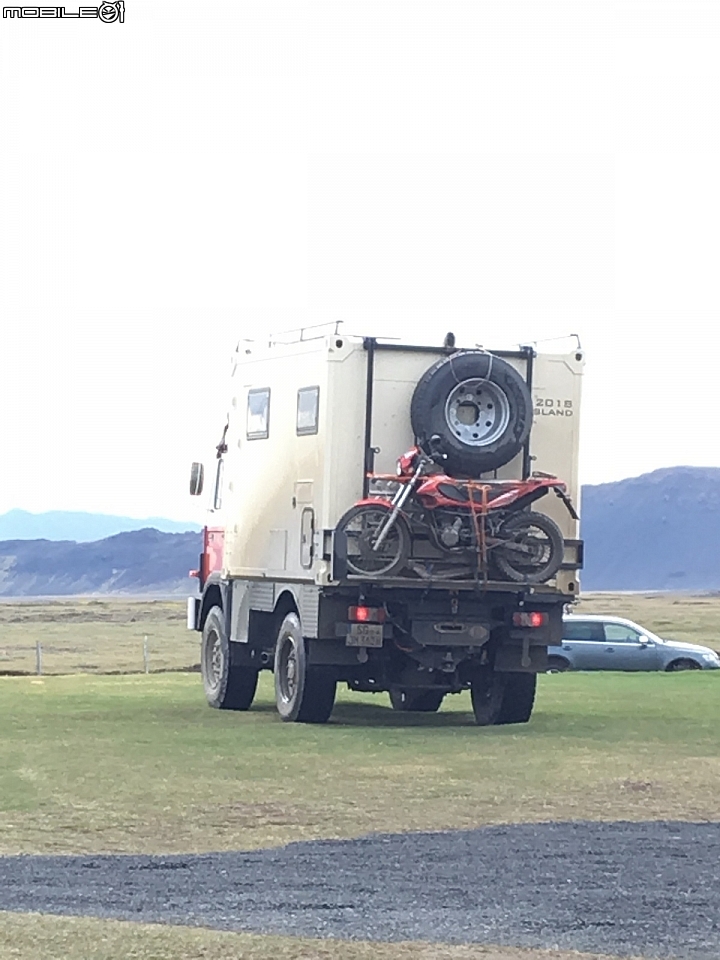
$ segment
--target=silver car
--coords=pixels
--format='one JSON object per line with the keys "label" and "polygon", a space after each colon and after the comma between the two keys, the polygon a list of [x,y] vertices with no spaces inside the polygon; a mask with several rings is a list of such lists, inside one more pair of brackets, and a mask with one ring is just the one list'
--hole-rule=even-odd
{"label": "silver car", "polygon": [[563,645],[548,647],[548,668],[553,672],[572,670],[648,671],[671,671],[693,669],[720,669],[720,655],[708,647],[661,638],[630,620],[616,617],[569,615],[564,617]]}

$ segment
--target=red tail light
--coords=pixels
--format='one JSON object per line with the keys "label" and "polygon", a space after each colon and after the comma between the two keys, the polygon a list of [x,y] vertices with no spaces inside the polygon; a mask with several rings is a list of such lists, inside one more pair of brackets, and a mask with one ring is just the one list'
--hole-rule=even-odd
{"label": "red tail light", "polygon": [[547,613],[535,612],[517,612],[513,614],[513,625],[517,627],[524,627],[537,628],[546,625],[548,621],[548,617]]}
{"label": "red tail light", "polygon": [[375,608],[364,606],[351,606],[348,610],[348,619],[353,622],[366,623],[384,623],[386,618],[386,612],[384,608]]}

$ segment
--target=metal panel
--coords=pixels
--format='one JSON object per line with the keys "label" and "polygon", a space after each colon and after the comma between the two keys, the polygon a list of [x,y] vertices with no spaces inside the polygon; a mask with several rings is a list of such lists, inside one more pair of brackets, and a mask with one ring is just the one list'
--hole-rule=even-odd
{"label": "metal panel", "polygon": [[249,622],[251,584],[244,580],[233,580],[232,585],[232,598],[230,606],[231,611],[230,640],[247,643]]}
{"label": "metal panel", "polygon": [[287,567],[288,531],[283,529],[270,529],[268,535],[267,562],[268,570],[285,571]]}
{"label": "metal panel", "polygon": [[253,581],[250,585],[250,590],[249,592],[251,609],[266,612],[271,612],[274,610],[275,598],[275,584],[271,581]]}
{"label": "metal panel", "polygon": [[300,585],[296,594],[298,603],[300,618],[304,636],[314,638],[318,636],[319,602],[320,598],[320,588],[309,585]]}

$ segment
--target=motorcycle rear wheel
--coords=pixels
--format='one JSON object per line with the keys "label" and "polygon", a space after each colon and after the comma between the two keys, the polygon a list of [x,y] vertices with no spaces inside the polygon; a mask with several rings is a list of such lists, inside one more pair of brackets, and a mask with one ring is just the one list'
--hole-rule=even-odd
{"label": "motorcycle rear wheel", "polygon": [[564,558],[564,542],[562,534],[556,523],[548,516],[532,511],[512,514],[501,526],[498,533],[502,541],[492,552],[495,565],[503,578],[516,582],[543,583],[552,578],[559,570]]}
{"label": "motorcycle rear wheel", "polygon": [[401,572],[406,566],[411,551],[411,536],[403,516],[397,516],[393,525],[379,549],[375,551],[374,546],[389,517],[390,507],[372,504],[354,506],[344,514],[336,528],[345,534],[347,542],[347,569],[353,575],[369,577],[392,576]]}

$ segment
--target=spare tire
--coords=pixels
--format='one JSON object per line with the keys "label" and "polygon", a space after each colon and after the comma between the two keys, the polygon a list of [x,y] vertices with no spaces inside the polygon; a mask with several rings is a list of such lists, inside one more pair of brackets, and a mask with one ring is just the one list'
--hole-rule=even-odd
{"label": "spare tire", "polygon": [[477,351],[461,351],[440,360],[425,373],[415,389],[411,405],[411,423],[418,443],[427,450],[430,437],[440,436],[448,473],[474,477],[502,466],[512,460],[522,448],[529,435],[532,423],[533,407],[529,389],[519,372],[506,361],[489,353]]}

